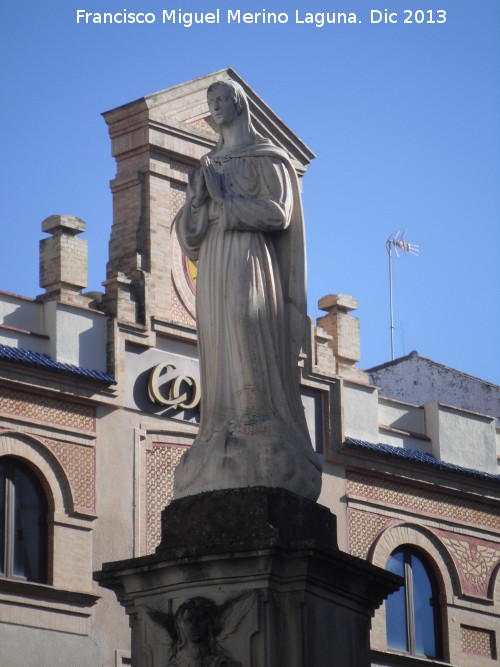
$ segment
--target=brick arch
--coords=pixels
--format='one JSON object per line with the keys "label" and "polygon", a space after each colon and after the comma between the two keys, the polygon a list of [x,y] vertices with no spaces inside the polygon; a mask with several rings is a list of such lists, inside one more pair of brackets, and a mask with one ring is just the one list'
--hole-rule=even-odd
{"label": "brick arch", "polygon": [[450,600],[453,596],[461,593],[459,574],[453,561],[447,550],[435,534],[423,527],[412,523],[401,523],[391,526],[380,533],[372,546],[367,558],[374,564],[385,569],[389,557],[396,549],[405,545],[412,546],[423,554],[437,579],[440,590],[444,592],[446,599]]}
{"label": "brick arch", "polygon": [[53,453],[43,443],[33,436],[15,432],[5,432],[0,435],[0,457],[7,456],[12,456],[22,460],[33,469],[39,478],[47,495],[50,510],[55,514],[72,513],[74,509],[73,497],[68,479],[61,465]]}
{"label": "brick arch", "polygon": [[500,563],[491,575],[489,589],[489,596],[493,601],[495,605],[500,608]]}
{"label": "brick arch", "polygon": [[[372,546],[367,558],[376,565],[384,569],[391,554],[400,547],[409,546],[421,553],[435,577],[439,591],[438,596],[439,601],[440,641],[444,661],[449,660],[450,656],[449,633],[449,623],[448,606],[455,595],[460,594],[460,585],[458,573],[451,557],[444,546],[433,532],[419,525],[408,522],[401,522],[390,526],[379,534]],[[387,650],[386,639],[385,603],[376,613],[372,626],[372,639],[373,647],[382,650]]]}

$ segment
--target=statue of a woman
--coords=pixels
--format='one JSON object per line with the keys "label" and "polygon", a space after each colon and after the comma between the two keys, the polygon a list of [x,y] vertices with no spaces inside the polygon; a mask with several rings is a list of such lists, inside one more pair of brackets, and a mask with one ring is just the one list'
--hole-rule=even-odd
{"label": "statue of a woman", "polygon": [[202,399],[200,429],[194,445],[187,451],[176,470],[175,498],[210,490],[254,486],[281,487],[315,500],[321,488],[321,466],[310,442],[299,392],[298,358],[306,326],[305,251],[302,209],[295,171],[286,153],[255,131],[251,121],[247,98],[241,86],[231,81],[221,81],[210,85],[207,95],[210,112],[220,131],[219,142],[189,176],[186,203],[176,218],[176,230],[183,252],[198,263],[196,306]]}

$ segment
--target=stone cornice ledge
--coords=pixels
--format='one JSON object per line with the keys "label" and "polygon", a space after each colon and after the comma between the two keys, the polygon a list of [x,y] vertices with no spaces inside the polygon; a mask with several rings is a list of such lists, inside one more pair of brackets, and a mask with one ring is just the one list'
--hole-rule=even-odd
{"label": "stone cornice ledge", "polygon": [[101,597],[93,594],[56,588],[52,586],[20,580],[10,579],[0,577],[0,597],[5,603],[5,596],[13,596],[17,598],[17,603],[19,603],[19,598],[25,598],[31,605],[34,599],[40,603],[58,603],[80,608],[80,610],[94,606]]}
{"label": "stone cornice ledge", "polygon": [[372,650],[371,653],[372,663],[373,667],[430,667],[434,666],[438,667],[442,666],[451,667],[458,667],[458,665],[450,663],[445,663],[439,660],[428,658],[412,656],[399,653]]}

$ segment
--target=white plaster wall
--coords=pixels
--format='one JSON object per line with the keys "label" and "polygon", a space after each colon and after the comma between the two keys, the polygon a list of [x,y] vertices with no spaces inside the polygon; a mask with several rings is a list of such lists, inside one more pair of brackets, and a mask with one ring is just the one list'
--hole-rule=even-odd
{"label": "white plaster wall", "polygon": [[39,334],[43,333],[42,326],[42,309],[40,303],[27,299],[8,294],[4,292],[0,292],[0,323],[6,325],[22,329]]}
{"label": "white plaster wall", "polygon": [[[1,665],[7,667],[78,667],[98,666],[103,667],[114,667],[115,663],[107,638],[99,627],[91,620],[92,636],[81,636],[61,632],[32,628],[27,632],[25,627],[21,625],[2,624]],[[109,659],[103,658],[109,654]]]}
{"label": "white plaster wall", "polygon": [[0,325],[7,327],[13,327],[13,331],[7,328],[0,328],[0,343],[15,348],[28,349],[40,353],[47,353],[48,341],[45,337],[40,337],[43,332],[42,311],[41,304],[29,299],[23,298],[0,291]]}
{"label": "white plaster wall", "polygon": [[405,404],[381,398],[379,400],[379,423],[398,429],[414,433],[425,434],[425,416],[423,408],[415,405]]}
{"label": "white plaster wall", "polygon": [[56,361],[73,364],[85,368],[106,372],[106,317],[101,313],[52,301],[41,303],[0,292],[0,324],[29,332],[25,334],[21,331],[0,329],[0,343],[16,348],[21,348],[47,354]]}
{"label": "white plaster wall", "polygon": [[70,306],[54,301],[44,303],[44,326],[45,332],[50,338],[48,349],[48,355],[59,362],[73,364],[81,367],[106,372],[106,317],[100,313]]}
{"label": "white plaster wall", "polygon": [[[407,404],[389,399],[379,398],[379,442],[404,449],[412,449],[426,453],[431,453],[431,443],[428,439],[425,432],[425,415],[423,407]],[[396,429],[394,431],[388,429]]]}
{"label": "white plaster wall", "polygon": [[40,337],[24,334],[18,331],[12,331],[0,328],[0,343],[7,346],[19,349],[31,350],[31,351],[43,354],[43,353],[48,354],[48,339]]}
{"label": "white plaster wall", "polygon": [[379,443],[378,414],[378,391],[374,388],[349,382],[344,380],[342,391],[344,437],[349,437],[363,440],[373,443]]}
{"label": "white plaster wall", "polygon": [[393,433],[383,429],[380,429],[379,440],[380,443],[403,449],[409,449],[432,455],[432,447],[431,442],[427,439],[422,439]]}
{"label": "white plaster wall", "polygon": [[496,434],[495,429],[495,419],[463,411],[434,402],[425,404],[425,411],[427,426],[427,433],[431,437],[433,455],[446,462],[492,474],[497,474]]}

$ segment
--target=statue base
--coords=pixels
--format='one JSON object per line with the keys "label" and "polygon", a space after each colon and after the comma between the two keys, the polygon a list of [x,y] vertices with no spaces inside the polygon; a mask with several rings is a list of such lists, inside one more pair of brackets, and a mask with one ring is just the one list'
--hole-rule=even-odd
{"label": "statue base", "polygon": [[174,495],[177,499],[210,491],[261,486],[272,488],[282,488],[316,502],[321,490],[322,476],[320,461],[309,442],[290,431],[281,435],[266,432],[230,433],[226,426],[213,440],[192,445],[183,455],[176,469],[174,483]]}
{"label": "statue base", "polygon": [[327,508],[282,489],[256,487],[202,493],[173,501],[162,513],[162,540],[155,554],[119,562],[106,563],[94,578],[103,586],[113,590],[129,615],[132,631],[132,666],[137,667],[185,667],[189,665],[231,667],[370,667],[369,636],[371,617],[383,600],[401,584],[399,578],[366,562],[339,551],[336,544],[336,519]]}

